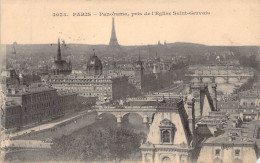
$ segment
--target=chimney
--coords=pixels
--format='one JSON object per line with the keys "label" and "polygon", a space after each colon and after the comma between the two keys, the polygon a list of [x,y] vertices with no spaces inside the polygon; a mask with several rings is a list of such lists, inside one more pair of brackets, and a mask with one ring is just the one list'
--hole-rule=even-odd
{"label": "chimney", "polygon": [[215,109],[218,110],[217,105],[217,92],[216,88],[217,90],[217,85],[218,84],[214,83],[212,85],[212,94],[213,96],[212,97]]}
{"label": "chimney", "polygon": [[192,135],[193,142],[192,146],[194,146],[196,141],[195,125],[195,110],[194,105],[195,107],[195,100],[193,97],[192,99],[188,99],[187,103],[188,105],[188,113],[189,127],[191,131]]}
{"label": "chimney", "polygon": [[232,127],[237,128],[237,124],[234,120],[232,123]]}
{"label": "chimney", "polygon": [[232,136],[229,136],[229,142],[232,142]]}
{"label": "chimney", "polygon": [[11,92],[12,95],[16,94],[16,92],[15,88],[13,88],[12,87]]}

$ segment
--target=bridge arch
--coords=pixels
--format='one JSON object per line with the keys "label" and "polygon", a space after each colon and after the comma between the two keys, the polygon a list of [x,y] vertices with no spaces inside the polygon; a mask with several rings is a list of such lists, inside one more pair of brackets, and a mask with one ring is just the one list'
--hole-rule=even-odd
{"label": "bridge arch", "polygon": [[230,84],[231,82],[233,84],[238,82],[240,80],[236,77],[231,77],[228,79]]}
{"label": "bridge arch", "polygon": [[142,114],[142,111],[141,113],[135,112],[130,112],[123,115],[122,120],[121,126],[125,128],[129,128],[133,129],[134,133],[135,132],[141,133],[140,132],[148,134],[149,130],[149,119],[148,115]]}
{"label": "bridge arch", "polygon": [[205,83],[211,83],[212,81],[210,77],[203,77],[202,82]]}
{"label": "bridge arch", "polygon": [[96,120],[99,120],[104,121],[108,123],[111,123],[119,121],[118,120],[117,116],[118,118],[118,116],[112,112],[104,112],[102,113],[98,113],[97,118],[96,116]]}
{"label": "bridge arch", "polygon": [[199,81],[200,83],[199,78],[194,77],[191,81],[193,83],[199,83]]}
{"label": "bridge arch", "polygon": [[216,77],[215,80],[216,83],[219,84],[225,83],[227,81],[222,77]]}
{"label": "bridge arch", "polygon": [[143,123],[144,121],[145,116],[144,115],[137,112],[130,112],[128,113],[122,114],[122,120],[126,120],[127,119],[131,121],[129,122],[133,122],[136,123],[132,120],[128,118],[130,118],[138,120],[137,121],[141,120]]}

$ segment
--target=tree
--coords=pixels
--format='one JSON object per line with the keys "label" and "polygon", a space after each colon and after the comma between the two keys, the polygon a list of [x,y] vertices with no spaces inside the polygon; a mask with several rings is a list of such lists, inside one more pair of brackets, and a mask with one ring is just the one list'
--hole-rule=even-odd
{"label": "tree", "polygon": [[238,91],[239,91],[239,92],[248,90],[252,89],[253,86],[256,81],[257,83],[257,77],[255,74],[254,76],[248,79],[246,83],[242,84]]}
{"label": "tree", "polygon": [[54,139],[51,151],[52,150],[53,155],[60,161],[91,161],[89,162],[96,161],[113,161],[117,162],[128,158],[130,155],[139,151],[140,142],[144,137],[144,135],[135,133],[131,130],[122,128],[121,127],[105,128],[100,127],[100,128],[89,127],[83,130],[78,134],[73,134],[68,136],[64,136],[59,139]]}

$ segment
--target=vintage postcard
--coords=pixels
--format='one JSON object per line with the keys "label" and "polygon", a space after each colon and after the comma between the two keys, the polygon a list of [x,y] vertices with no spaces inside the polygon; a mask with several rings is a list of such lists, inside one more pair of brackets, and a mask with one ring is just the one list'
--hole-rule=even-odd
{"label": "vintage postcard", "polygon": [[0,138],[1,142],[0,162],[47,162],[142,163],[256,163],[260,155],[260,87],[259,83],[260,63],[260,0],[220,0],[216,1],[202,0],[136,0],[130,1],[106,0],[3,0],[0,3],[0,115]]}

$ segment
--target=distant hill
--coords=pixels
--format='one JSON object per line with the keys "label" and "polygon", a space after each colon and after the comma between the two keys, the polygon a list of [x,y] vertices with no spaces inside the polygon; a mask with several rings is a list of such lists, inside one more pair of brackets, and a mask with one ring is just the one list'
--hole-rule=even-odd
{"label": "distant hill", "polygon": [[[136,54],[141,50],[144,55],[149,53],[151,55],[155,55],[156,51],[160,55],[194,55],[203,54],[207,52],[221,52],[230,51],[237,55],[246,55],[255,54],[259,53],[259,46],[209,46],[201,44],[190,43],[180,42],[175,43],[167,43],[165,47],[165,45],[149,45],[143,46],[145,45],[139,46],[122,46],[122,50],[127,54],[131,55]],[[12,54],[16,51],[16,55],[29,55],[36,56],[43,55],[47,57],[55,57],[57,52],[57,44],[15,44],[15,46],[9,44],[6,49],[7,55]],[[107,53],[107,45],[100,45],[78,44],[67,44],[66,46],[62,46],[62,53],[64,57],[71,55],[76,56],[81,55],[85,55],[89,56],[89,55],[93,54],[93,48],[98,55],[103,55]]]}

